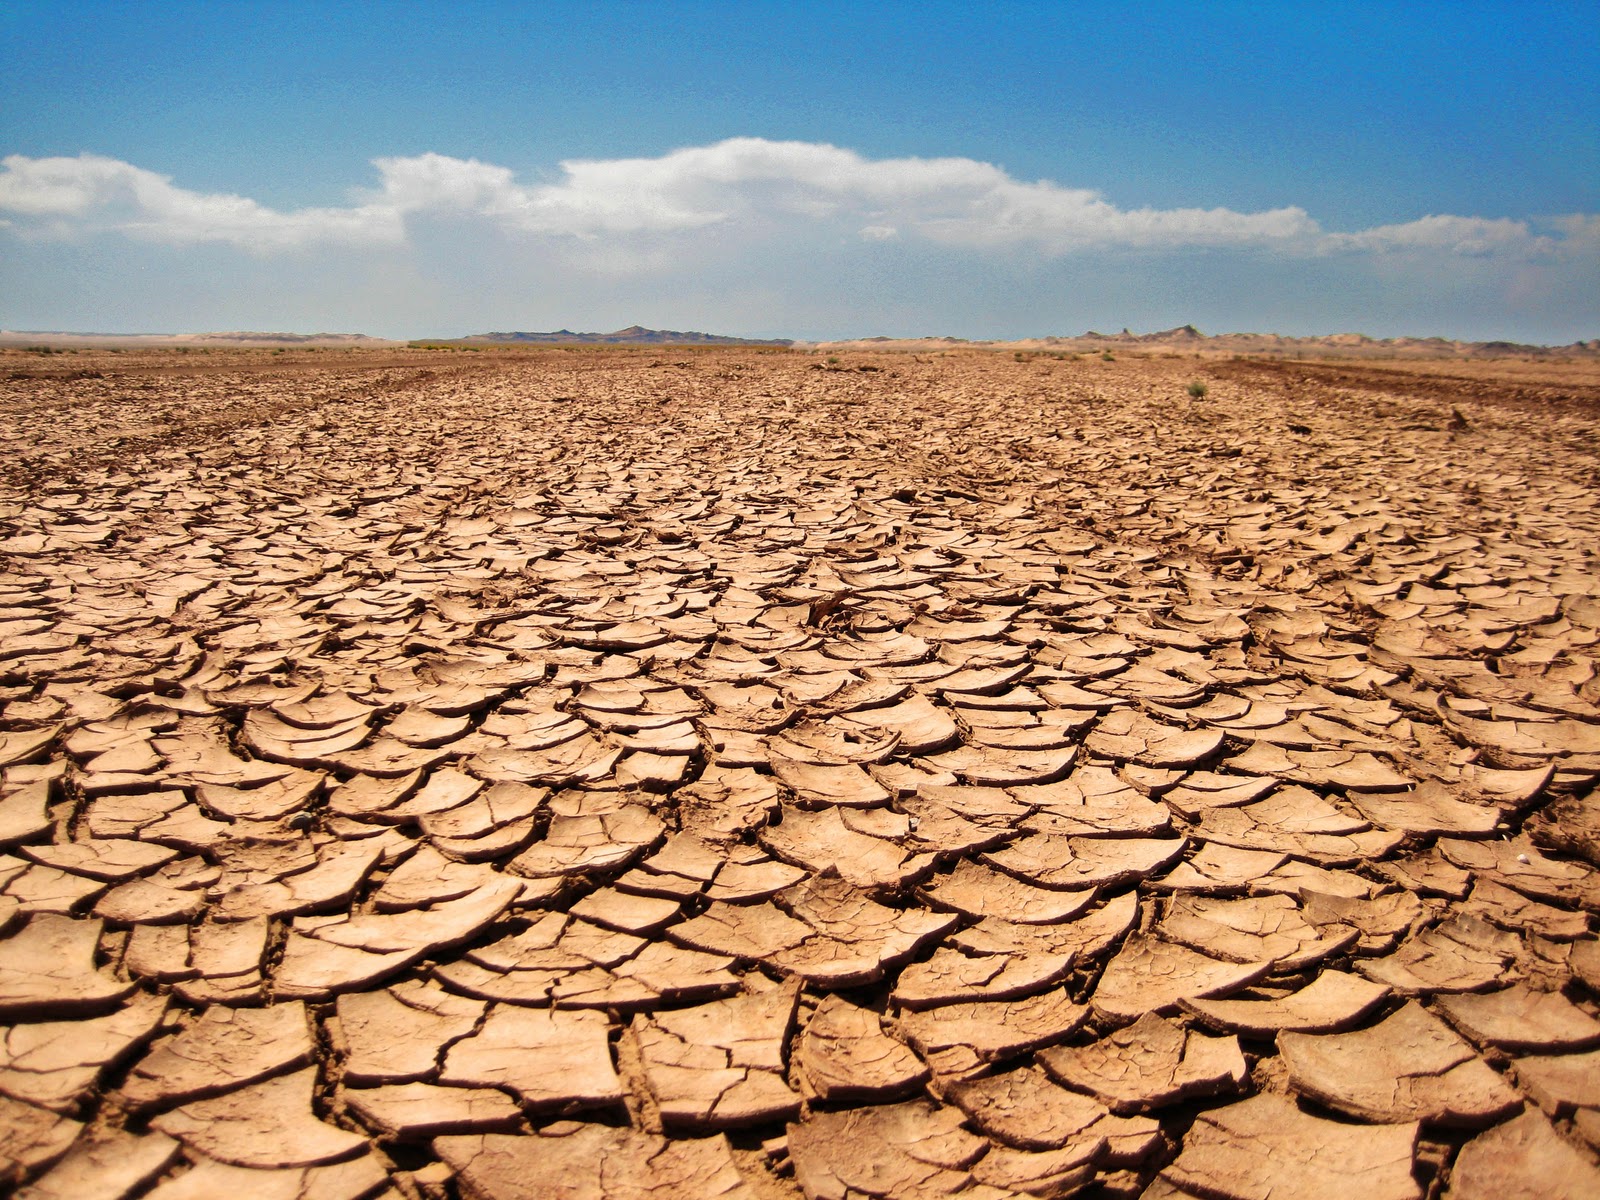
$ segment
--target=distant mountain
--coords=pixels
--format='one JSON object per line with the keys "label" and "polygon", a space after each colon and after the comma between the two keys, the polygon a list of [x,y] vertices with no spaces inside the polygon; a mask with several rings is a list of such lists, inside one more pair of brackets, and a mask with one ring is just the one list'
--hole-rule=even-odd
{"label": "distant mountain", "polygon": [[448,344],[583,344],[606,345],[706,345],[729,346],[785,346],[793,344],[786,339],[752,339],[710,334],[692,331],[655,330],[636,325],[609,333],[576,332],[564,329],[552,332],[495,332],[476,334],[448,340]]}

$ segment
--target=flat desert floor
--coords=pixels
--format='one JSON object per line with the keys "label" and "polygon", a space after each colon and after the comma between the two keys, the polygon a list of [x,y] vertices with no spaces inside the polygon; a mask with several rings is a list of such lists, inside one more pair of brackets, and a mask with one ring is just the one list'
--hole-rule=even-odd
{"label": "flat desert floor", "polygon": [[27,1197],[766,1200],[943,1197],[1476,1198],[1600,1196],[1600,800],[1600,370],[1556,362],[1422,366],[958,352],[390,351],[6,354],[0,358],[0,1183]]}

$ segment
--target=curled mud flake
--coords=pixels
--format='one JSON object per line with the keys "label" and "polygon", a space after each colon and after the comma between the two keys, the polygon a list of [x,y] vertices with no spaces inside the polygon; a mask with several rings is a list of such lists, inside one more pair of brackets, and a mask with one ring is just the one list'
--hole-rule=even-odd
{"label": "curled mud flake", "polygon": [[1070,890],[1094,887],[1109,889],[1140,881],[1159,872],[1181,855],[1187,844],[1186,838],[1127,838],[1065,837],[1041,834],[1020,839],[1007,847],[982,854],[984,861],[1018,877],[1048,888]]}
{"label": "curled mud flake", "polygon": [[1272,959],[1278,971],[1302,970],[1352,946],[1361,934],[1355,927],[1336,923],[1314,925],[1306,919],[1299,905],[1285,895],[1232,899],[1201,897],[1178,897],[1172,901],[1157,928],[1163,938],[1235,963]]}
{"label": "curled mud flake", "polygon": [[469,801],[442,811],[422,814],[417,821],[423,832],[433,838],[463,841],[486,837],[498,830],[531,819],[549,797],[549,790],[516,783],[495,783],[476,793]]}
{"label": "curled mud flake", "polygon": [[966,1113],[978,1130],[1004,1144],[1026,1150],[1058,1150],[1072,1146],[1090,1162],[1101,1157],[1105,1148],[1103,1135],[1095,1129],[1111,1112],[1104,1106],[1088,1096],[1062,1088],[1036,1067],[1024,1067],[1007,1073],[954,1083],[947,1091],[947,1099]]}
{"label": "curled mud flake", "polygon": [[909,1008],[923,1008],[966,1001],[1009,999],[1044,991],[1067,975],[1078,956],[1075,946],[1039,935],[1036,927],[1014,926],[988,919],[952,938],[949,945],[940,947],[929,960],[913,964],[902,971],[892,996],[898,1005]]}
{"label": "curled mud flake", "polygon": [[425,783],[404,799],[370,817],[374,822],[403,824],[420,821],[424,818],[447,813],[466,804],[485,787],[482,781],[451,768],[441,767],[430,772]]}
{"label": "curled mud flake", "polygon": [[1501,928],[1516,932],[1525,932],[1560,941],[1570,941],[1580,938],[1590,930],[1587,913],[1570,911],[1534,900],[1521,893],[1481,877],[1474,884],[1471,893],[1458,910],[1480,917]]}
{"label": "curled mud flake", "polygon": [[935,704],[924,695],[914,693],[898,703],[845,713],[834,719],[840,727],[859,729],[864,735],[873,730],[887,731],[898,737],[898,753],[911,756],[927,755],[948,746],[960,738],[959,730],[949,711]]}
{"label": "curled mud flake", "polygon": [[1600,1168],[1562,1137],[1539,1111],[1528,1109],[1521,1114],[1474,1137],[1458,1153],[1445,1195],[1451,1200],[1495,1200],[1512,1194],[1534,1200],[1583,1200],[1600,1192]]}
{"label": "curled mud flake", "polygon": [[366,1139],[320,1121],[311,1110],[316,1071],[308,1069],[246,1086],[213,1098],[194,1101],[151,1119],[151,1127],[183,1142],[186,1147],[209,1158],[239,1166],[269,1168],[308,1166],[356,1157],[368,1144]]}
{"label": "curled mud flake", "polygon": [[1515,955],[1519,940],[1479,919],[1463,914],[1405,939],[1394,953],[1384,957],[1362,959],[1355,964],[1360,973],[1403,994],[1425,996],[1443,993],[1488,991],[1504,980],[1504,970]]}
{"label": "curled mud flake", "polygon": [[1443,785],[1436,783],[1424,783],[1410,793],[1353,792],[1350,798],[1352,805],[1376,827],[1416,835],[1488,836],[1494,832],[1506,815],[1504,809],[1491,805],[1477,804],[1459,798]]}
{"label": "curled mud flake", "polygon": [[1268,777],[1196,771],[1186,775],[1180,784],[1160,793],[1164,803],[1187,818],[1194,819],[1208,809],[1246,805],[1263,797],[1277,785],[1276,780]]}
{"label": "curled mud flake", "polygon": [[1574,943],[1568,959],[1568,963],[1575,978],[1581,981],[1591,992],[1600,995],[1600,939],[1586,938]]}
{"label": "curled mud flake", "polygon": [[36,1172],[54,1162],[67,1152],[84,1128],[84,1124],[44,1108],[0,1095],[0,1164],[4,1164],[0,1178],[14,1183],[19,1174]]}
{"label": "curled mud flake", "polygon": [[788,910],[813,931],[811,937],[773,954],[771,962],[777,969],[823,987],[850,987],[878,980],[887,969],[913,956],[922,945],[952,929],[958,920],[952,915],[912,909],[898,910],[878,903],[831,869],[789,888],[781,897]]}
{"label": "curled mud flake", "polygon": [[1284,1097],[1269,1093],[1200,1114],[1186,1138],[1180,1154],[1162,1175],[1180,1187],[1234,1200],[1258,1200],[1280,1194],[1315,1200],[1336,1200],[1356,1194],[1376,1200],[1418,1200],[1422,1194],[1411,1174],[1418,1132],[1416,1123],[1351,1126],[1305,1113]]}
{"label": "curled mud flake", "polygon": [[1072,1194],[1096,1180],[1098,1164],[1107,1160],[1106,1142],[1101,1140],[1089,1145],[1069,1145],[1060,1149],[1039,1152],[996,1146],[973,1166],[972,1175],[979,1186],[996,1190],[1000,1195],[1064,1196]]}
{"label": "curled mud flake", "polygon": [[106,890],[106,884],[87,876],[45,865],[29,864],[14,859],[0,869],[5,871],[4,881],[0,885],[0,898],[15,906],[18,913],[67,915],[81,912],[100,894]]}
{"label": "curled mud flake", "polygon": [[553,816],[545,837],[511,861],[509,870],[532,879],[618,870],[637,858],[645,848],[656,842],[665,830],[663,822],[643,806],[628,804],[612,812],[598,815]]}
{"label": "curled mud flake", "polygon": [[222,886],[223,894],[215,907],[216,919],[224,921],[246,921],[258,918],[284,917],[345,904],[382,857],[382,848],[361,843],[350,844],[336,843],[324,847],[313,866],[286,874],[282,878],[258,883],[235,883],[232,875],[225,876]]}
{"label": "curled mud flake", "polygon": [[705,1132],[749,1126],[792,1117],[799,1111],[800,1099],[785,1083],[783,1050],[798,1001],[798,987],[792,985],[764,993],[733,997],[693,1008],[657,1012],[652,1016],[635,1018],[631,1032],[638,1046],[647,1085],[667,1132]]}
{"label": "curled mud flake", "polygon": [[1092,996],[1094,1010],[1113,1020],[1133,1020],[1143,1015],[1174,1010],[1184,999],[1205,998],[1227,994],[1265,977],[1274,967],[1273,959],[1240,963],[1219,960],[1183,946],[1144,936],[1132,936],[1108,963]]}
{"label": "curled mud flake", "polygon": [[602,1013],[586,1011],[542,1010],[503,1005],[492,1008],[478,1030],[448,1047],[439,1081],[457,1086],[510,1088],[529,1110],[544,1113],[620,1107],[623,1088],[612,1064],[608,1021]]}
{"label": "curled mud flake", "polygon": [[1514,1060],[1514,1069],[1520,1087],[1550,1116],[1569,1116],[1576,1110],[1600,1110],[1600,1052],[1590,1051],[1582,1054],[1558,1054],[1531,1056]]}
{"label": "curled mud flake", "polygon": [[958,1002],[926,1009],[913,1009],[900,1014],[899,1029],[939,1076],[961,1077],[975,1072],[988,1063],[1005,1061],[1034,1049],[1064,1041],[1082,1025],[1090,1014],[1087,1006],[1073,1003],[1065,989],[1058,989],[1014,1000]]}
{"label": "curled mud flake", "polygon": [[849,1200],[857,1196],[922,1198],[947,1195],[972,1186],[971,1168],[988,1150],[988,1142],[962,1128],[964,1115],[959,1109],[943,1108],[921,1100],[901,1104],[837,1112],[815,1112],[805,1121],[788,1126],[788,1146],[797,1181],[808,1200]]}
{"label": "curled mud flake", "polygon": [[1285,995],[1264,992],[1253,994],[1248,988],[1227,999],[1185,998],[1180,1005],[1206,1025],[1227,1032],[1265,1038],[1281,1032],[1325,1033],[1341,1030],[1357,1022],[1390,995],[1388,987],[1339,971],[1325,969],[1303,988]]}
{"label": "curled mud flake", "polygon": [[971,785],[1007,787],[1014,785],[1045,784],[1062,778],[1071,770],[1075,757],[1075,747],[1036,750],[993,747],[980,744],[970,744],[924,756],[919,760],[926,768],[953,773]]}
{"label": "curled mud flake", "polygon": [[1389,892],[1368,898],[1360,895],[1338,895],[1316,890],[1314,881],[1301,890],[1303,915],[1307,921],[1321,929],[1354,928],[1360,934],[1355,944],[1356,953],[1366,956],[1385,954],[1392,950],[1401,938],[1421,924],[1427,910],[1414,894],[1404,891]]}
{"label": "curled mud flake", "polygon": [[810,926],[784,912],[773,904],[739,905],[712,903],[703,914],[670,927],[667,936],[674,941],[691,948],[751,961],[763,961],[782,951],[798,946],[815,933]]}
{"label": "curled mud flake", "polygon": [[804,719],[767,738],[767,745],[776,773],[792,786],[797,786],[782,774],[786,768],[799,777],[801,768],[808,766],[864,765],[883,761],[896,752],[900,744],[900,734],[890,730],[857,722],[852,724]]}
{"label": "curled mud flake", "polygon": [[372,896],[373,905],[379,912],[392,913],[458,899],[499,878],[491,868],[481,865],[456,862],[447,858],[432,847],[423,844],[392,871]]}
{"label": "curled mud flake", "polygon": [[134,1193],[164,1172],[180,1152],[179,1142],[159,1133],[134,1135],[123,1132],[92,1140],[79,1140],[59,1163],[28,1187],[17,1193],[19,1200],[84,1200],[89,1197],[123,1197]]}
{"label": "curled mud flake", "polygon": [[1474,842],[1455,838],[1440,840],[1437,847],[1450,862],[1473,873],[1478,880],[1490,880],[1537,900],[1566,907],[1582,907],[1592,911],[1600,908],[1600,872],[1587,864],[1551,858],[1542,853],[1527,836],[1503,841]]}
{"label": "curled mud flake", "polygon": [[928,1078],[928,1070],[907,1046],[884,1031],[881,1014],[852,1003],[837,995],[829,995],[816,1007],[795,1045],[796,1076],[806,1097],[841,1103],[896,1099],[920,1087]]}
{"label": "curled mud flake", "polygon": [[275,995],[287,998],[320,999],[386,979],[428,954],[458,946],[494,922],[515,900],[521,889],[518,881],[495,875],[469,894],[425,908],[305,923],[291,932],[274,979]]}
{"label": "curled mud flake", "polygon": [[1461,1127],[1481,1127],[1517,1110],[1521,1100],[1466,1042],[1413,1001],[1366,1030],[1324,1035],[1285,1032],[1277,1039],[1291,1086],[1298,1093],[1362,1120],[1384,1123],[1412,1120]]}
{"label": "curled mud flake", "polygon": [[722,765],[714,762],[705,767],[696,781],[674,792],[683,828],[711,842],[722,844],[729,843],[762,827],[779,808],[780,792],[775,778],[751,770]]}
{"label": "curled mud flake", "polygon": [[848,881],[862,888],[899,888],[927,875],[934,867],[935,855],[906,848],[894,841],[851,830],[838,808],[829,808],[815,812],[785,808],[782,822],[761,832],[760,843],[777,858],[817,871],[833,867]]}
{"label": "curled mud flake", "polygon": [[363,1154],[347,1160],[312,1166],[277,1168],[250,1168],[201,1157],[193,1168],[160,1184],[146,1195],[155,1200],[210,1200],[222,1196],[248,1196],[260,1200],[364,1200],[386,1184],[389,1175],[377,1155]]}
{"label": "curled mud flake", "polygon": [[1114,1112],[1124,1114],[1156,1109],[1196,1097],[1234,1094],[1242,1089],[1248,1073],[1237,1037],[1214,1037],[1188,1030],[1177,1022],[1149,1013],[1133,1024],[1086,1045],[1041,1049],[1037,1058],[1050,1076],[1071,1089],[1089,1094]]}
{"label": "curled mud flake", "polygon": [[1562,1051],[1588,1048],[1600,1042],[1600,1023],[1558,992],[1537,991],[1519,983],[1505,989],[1481,995],[1466,994],[1441,996],[1434,1006],[1461,1033],[1481,1045],[1516,1051]]}
{"label": "curled mud flake", "polygon": [[295,770],[278,779],[262,782],[259,786],[239,787],[201,782],[196,785],[195,794],[202,808],[210,815],[226,821],[273,821],[285,818],[310,806],[324,786],[327,778],[323,773]]}
{"label": "curled mud flake", "polygon": [[17,1020],[59,1018],[103,1012],[113,1007],[134,988],[132,984],[119,981],[95,966],[94,959],[102,927],[98,920],[77,920],[56,914],[35,914],[0,940],[0,1019]]}
{"label": "curled mud flake", "polygon": [[1202,843],[1190,859],[1179,863],[1164,875],[1151,881],[1151,886],[1158,890],[1182,893],[1213,894],[1230,894],[1244,891],[1251,884],[1283,865],[1287,860],[1287,855],[1281,852],[1244,849],[1220,843],[1207,841]]}
{"label": "curled mud flake", "polygon": [[779,756],[774,752],[770,760],[774,775],[804,800],[819,804],[868,807],[887,803],[891,796],[862,767],[853,763],[829,764],[799,761]]}
{"label": "curled mud flake", "polygon": [[557,1186],[596,1200],[631,1200],[646,1196],[668,1200],[756,1200],[758,1193],[745,1180],[725,1137],[668,1139],[623,1127],[565,1122],[531,1135],[473,1134],[434,1138],[434,1152],[457,1173],[472,1195],[508,1200],[533,1200]]}
{"label": "curled mud flake", "polygon": [[632,934],[651,934],[670,923],[679,915],[682,906],[679,901],[662,897],[636,895],[612,889],[605,889],[593,893],[573,905],[570,910],[575,915],[605,927]]}
{"label": "curled mud flake", "polygon": [[206,903],[205,893],[198,889],[173,888],[151,880],[134,879],[101,895],[94,907],[94,914],[114,924],[121,925],[187,923],[203,911]]}
{"label": "curled mud flake", "polygon": [[125,1007],[102,1017],[15,1025],[0,1031],[0,1093],[44,1107],[68,1113],[94,1087],[102,1072],[119,1060],[124,1060],[156,1033],[167,1015],[168,1003],[166,997],[135,996]]}
{"label": "curled mud flake", "polygon": [[68,872],[107,882],[119,882],[146,874],[177,857],[177,850],[126,839],[92,839],[45,846],[24,846],[20,852],[33,861]]}
{"label": "curled mud flake", "polygon": [[[1149,798],[1119,775],[1102,766],[1090,765],[1055,783],[1008,789],[1019,800],[1039,810],[1023,824],[1032,831],[1060,835],[1154,836],[1167,833],[1171,826],[1171,811],[1164,803]],[[1130,774],[1135,768],[1124,768]]]}
{"label": "curled mud flake", "polygon": [[407,1082],[431,1078],[436,1072],[444,1047],[473,1032],[487,1008],[482,1001],[450,994],[432,985],[411,983],[376,991],[341,995],[337,1002],[340,1035],[345,1056],[343,1076],[347,1083],[357,1086]]}
{"label": "curled mud flake", "polygon": [[1249,850],[1277,852],[1329,866],[1349,865],[1388,854],[1403,842],[1404,834],[1372,829],[1364,818],[1348,814],[1306,787],[1292,787],[1277,790],[1265,798],[1243,806],[1211,809],[1201,814],[1196,835],[1206,840]]}
{"label": "curled mud flake", "polygon": [[1022,880],[962,858],[948,875],[932,877],[919,893],[936,906],[950,909],[970,917],[996,916],[1009,921],[1030,924],[1046,924],[1068,920],[1081,914],[1092,904],[1098,894],[1096,889],[1065,891],[1036,887]]}
{"label": "curled mud flake", "polygon": [[0,791],[0,846],[10,846],[29,841],[47,834],[53,826],[49,811],[51,788],[49,781],[40,780]]}
{"label": "curled mud flake", "polygon": [[209,1007],[185,1029],[157,1043],[129,1071],[120,1091],[125,1101],[134,1108],[164,1108],[192,1100],[214,1096],[308,1064],[312,1058],[314,1048],[305,1005],[295,1002],[257,1009]]}
{"label": "curled mud flake", "polygon": [[261,971],[271,933],[269,921],[263,916],[251,920],[223,922],[206,921],[189,929],[188,967],[192,977],[180,981],[175,989],[180,996],[194,1004],[253,1004],[259,1002],[263,979]]}
{"label": "curled mud flake", "polygon": [[1592,792],[1583,797],[1564,797],[1553,802],[1533,816],[1527,823],[1526,828],[1532,841],[1541,848],[1584,860],[1592,866],[1600,867],[1600,797]]}
{"label": "curled mud flake", "polygon": [[1192,767],[1212,758],[1222,747],[1225,735],[1221,730],[1189,730],[1155,721],[1131,709],[1122,709],[1103,716],[1084,742],[1090,751],[1107,758],[1158,767]]}
{"label": "curled mud flake", "polygon": [[417,1141],[441,1135],[514,1130],[523,1117],[516,1103],[501,1091],[484,1087],[441,1087],[420,1081],[365,1089],[351,1089],[345,1093],[345,1102],[359,1119],[385,1136],[405,1141]]}
{"label": "curled mud flake", "polygon": [[59,725],[31,730],[0,732],[0,768],[6,768],[29,761],[52,743],[60,732]]}

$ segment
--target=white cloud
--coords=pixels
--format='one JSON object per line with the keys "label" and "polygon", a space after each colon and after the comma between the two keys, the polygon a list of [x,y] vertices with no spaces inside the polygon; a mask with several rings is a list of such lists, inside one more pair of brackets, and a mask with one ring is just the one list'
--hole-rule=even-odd
{"label": "white cloud", "polygon": [[391,207],[366,205],[338,208],[305,208],[283,214],[250,199],[228,194],[195,192],[175,186],[168,177],[114,159],[86,154],[80,156],[33,159],[14,154],[0,161],[0,210],[42,222],[49,233],[114,230],[139,238],[168,243],[222,242],[262,251],[329,242],[352,244],[401,241],[405,233],[397,212]]}
{"label": "white cloud", "polygon": [[517,236],[590,242],[597,256],[621,263],[658,264],[672,257],[673,238],[711,229],[779,242],[804,240],[806,228],[837,221],[866,241],[916,237],[941,245],[998,250],[1015,248],[1052,256],[1116,248],[1257,247],[1289,254],[1432,254],[1526,258],[1593,250],[1600,237],[1600,217],[1581,215],[1551,221],[1540,235],[1526,221],[1441,215],[1354,232],[1327,232],[1298,205],[1250,213],[1223,208],[1123,209],[1092,190],[1015,179],[997,165],[964,158],[873,159],[827,144],[735,138],[647,158],[566,161],[552,182],[523,184],[507,167],[433,153],[375,159],[379,186],[358,192],[348,206],[276,211],[246,197],[190,191],[154,172],[98,155],[35,159],[14,154],[0,162],[0,207],[16,230],[46,237],[110,231],[162,243],[224,242],[261,253],[318,245],[383,245],[405,241],[408,219],[423,215],[489,223]]}
{"label": "white cloud", "polygon": [[1325,235],[1320,247],[1327,250],[1407,251],[1430,250],[1470,256],[1484,256],[1503,251],[1542,253],[1555,248],[1551,239],[1534,236],[1527,222],[1508,219],[1488,219],[1443,215],[1431,215],[1406,223],[1382,226],[1355,233]]}

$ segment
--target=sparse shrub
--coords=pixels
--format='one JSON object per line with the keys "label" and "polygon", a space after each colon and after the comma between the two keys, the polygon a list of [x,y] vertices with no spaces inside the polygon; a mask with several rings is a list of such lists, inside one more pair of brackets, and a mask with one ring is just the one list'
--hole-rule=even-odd
{"label": "sparse shrub", "polygon": [[825,361],[830,365],[837,365],[841,360],[836,356],[829,356]]}
{"label": "sparse shrub", "polygon": [[1104,351],[1101,356],[1102,361],[1109,362],[1115,362],[1115,356],[1109,351]]}
{"label": "sparse shrub", "polygon": [[1187,394],[1193,399],[1198,400],[1202,399],[1207,395],[1208,389],[1206,384],[1200,381],[1196,380],[1190,382],[1187,388]]}

